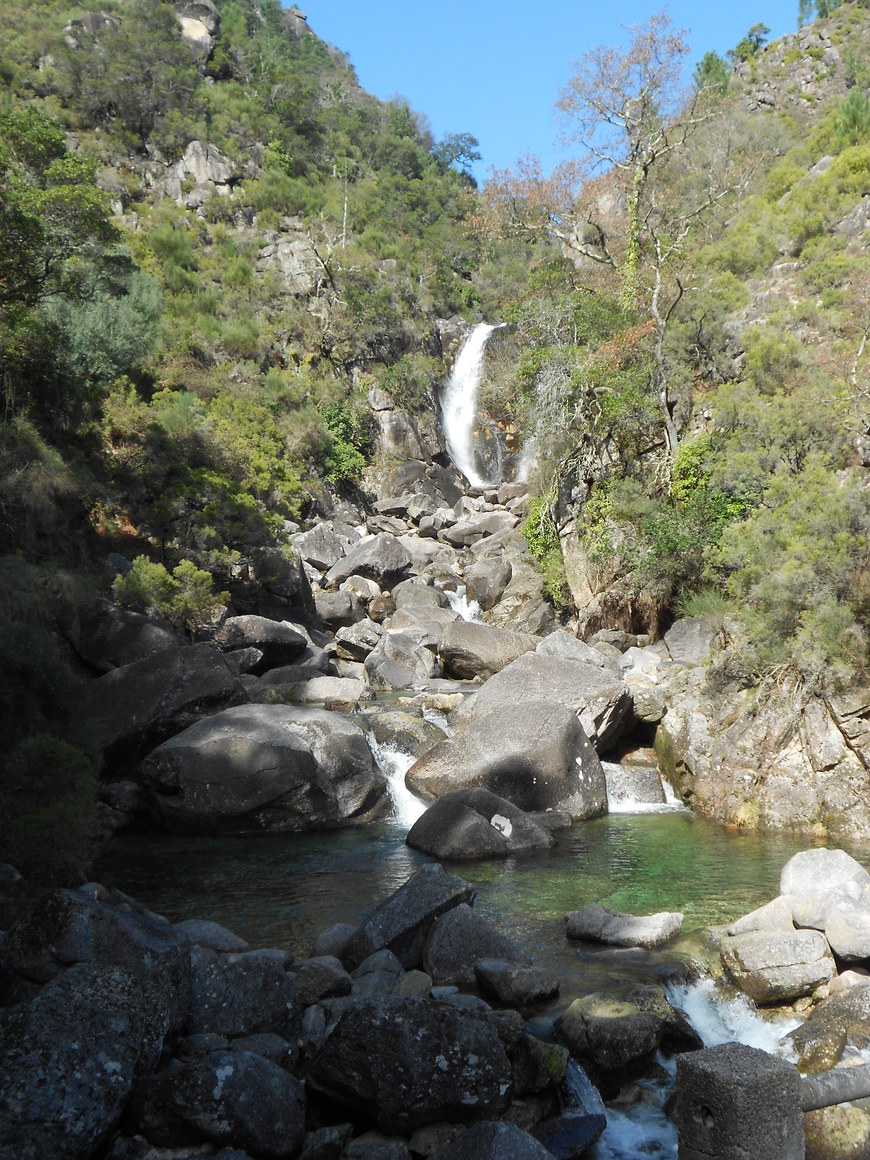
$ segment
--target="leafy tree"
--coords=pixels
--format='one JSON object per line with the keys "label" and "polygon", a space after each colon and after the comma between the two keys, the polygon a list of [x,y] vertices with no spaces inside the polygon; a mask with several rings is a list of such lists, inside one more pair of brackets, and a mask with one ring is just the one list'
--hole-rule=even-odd
{"label": "leafy tree", "polygon": [[693,75],[693,80],[697,90],[707,89],[719,92],[724,95],[728,89],[730,81],[730,69],[726,60],[714,51],[708,51],[696,66]]}
{"label": "leafy tree", "polygon": [[445,167],[456,166],[467,172],[469,166],[482,158],[478,147],[480,143],[476,137],[469,133],[447,134],[434,148],[433,155]]}
{"label": "leafy tree", "polygon": [[840,7],[843,0],[799,0],[798,25],[803,25],[815,19],[827,19],[833,11]]}
{"label": "leafy tree", "polygon": [[856,88],[851,90],[842,103],[835,117],[834,128],[837,142],[841,149],[862,144],[870,138],[870,102],[865,93]]}

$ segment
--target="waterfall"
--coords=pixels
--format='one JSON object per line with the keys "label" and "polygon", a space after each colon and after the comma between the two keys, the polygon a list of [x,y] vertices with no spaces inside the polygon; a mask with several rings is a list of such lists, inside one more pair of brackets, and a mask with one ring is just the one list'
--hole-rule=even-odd
{"label": "waterfall", "polygon": [[441,400],[442,424],[449,452],[454,464],[474,487],[484,487],[488,483],[478,473],[475,467],[473,436],[477,398],[482,371],[485,347],[490,336],[499,326],[487,324],[477,324],[460,351],[445,385]]}
{"label": "waterfall", "polygon": [[460,586],[455,591],[444,590],[451,610],[457,613],[466,621],[481,621],[481,611],[479,603],[475,600],[468,601],[465,586]]}
{"label": "waterfall", "polygon": [[392,819],[408,830],[427,808],[427,804],[411,792],[405,784],[405,774],[415,761],[414,757],[390,746],[378,742],[372,733],[367,733],[366,738],[376,763],[387,780],[389,794],[392,801]]}

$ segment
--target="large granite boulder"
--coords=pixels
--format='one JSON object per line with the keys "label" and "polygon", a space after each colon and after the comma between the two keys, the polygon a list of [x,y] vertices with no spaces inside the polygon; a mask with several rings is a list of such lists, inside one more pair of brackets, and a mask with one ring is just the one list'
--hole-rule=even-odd
{"label": "large granite boulder", "polygon": [[487,611],[496,605],[501,598],[512,577],[512,565],[508,559],[481,560],[466,569],[464,576],[467,600],[476,602],[482,611]]}
{"label": "large granite boulder", "polygon": [[825,1072],[834,1067],[840,1060],[847,1040],[855,1044],[867,1042],[870,1037],[870,986],[856,986],[842,993],[830,996],[814,1006],[806,1021],[788,1035],[788,1040],[796,1053],[798,1066],[806,1074]]}
{"label": "large granite boulder", "polygon": [[132,1115],[145,1136],[154,1144],[175,1147],[206,1142],[233,1147],[256,1156],[289,1158],[297,1155],[304,1141],[306,1104],[303,1084],[275,1063],[249,1051],[218,1051],[187,1062],[174,1061],[165,1069],[141,1080],[136,1086],[131,1104]]}
{"label": "large granite boulder", "polygon": [[259,674],[282,665],[291,663],[301,657],[310,644],[307,636],[292,624],[254,615],[228,617],[215,633],[214,640],[225,652],[232,653],[237,650],[256,648],[262,654],[260,660],[250,671]]}
{"label": "large granite boulder", "polygon": [[521,950],[465,902],[448,911],[435,920],[424,944],[422,959],[423,968],[437,985],[452,984],[468,987],[475,986],[475,965],[478,960],[495,958],[526,967],[532,965]]}
{"label": "large granite boulder", "polygon": [[0,1012],[0,1157],[4,1160],[77,1160],[94,1155],[105,1144],[120,1118],[132,1090],[136,1074],[157,1064],[148,995],[142,990],[140,978],[122,968],[81,963],[47,983],[31,1001]]}
{"label": "large granite boulder", "polygon": [[366,658],[375,648],[383,635],[383,630],[380,625],[366,617],[353,624],[339,628],[335,635],[336,654],[341,659],[360,662],[364,662]]}
{"label": "large granite boulder", "polygon": [[379,640],[376,646],[366,657],[364,663],[369,682],[374,689],[384,690],[423,687],[436,677],[441,676],[441,667],[437,659],[429,649],[419,644],[410,635],[386,632]]}
{"label": "large granite boulder", "polygon": [[379,999],[337,1000],[344,1008],[308,1071],[307,1084],[335,1104],[373,1116],[383,1131],[406,1136],[424,1125],[446,1121],[467,1122],[499,1116],[509,1105],[512,1081],[511,1066],[495,1029],[483,1020],[471,1019],[449,1005],[423,1000],[386,996]]}
{"label": "large granite boulder", "polygon": [[37,899],[9,930],[3,943],[3,958],[7,969],[41,984],[78,964],[121,968],[137,981],[137,987],[147,1005],[152,1057],[157,1063],[165,1034],[179,1030],[187,1017],[190,1000],[190,955],[188,941],[166,921],[150,914],[138,914],[99,901],[82,890],[56,890]]}
{"label": "large granite boulder", "polygon": [[325,571],[334,566],[345,554],[347,549],[353,542],[348,537],[338,534],[329,522],[325,521],[316,525],[308,531],[291,536],[291,542],[301,558],[318,570]]}
{"label": "large granite boulder", "polygon": [[360,824],[388,810],[385,780],[377,769],[361,728],[337,714],[313,708],[275,704],[237,706],[197,723],[157,748],[142,764],[142,774],[155,815],[164,826],[177,832],[220,833],[282,832],[295,833]]}
{"label": "large granite boulder", "polygon": [[481,787],[471,787],[451,792],[436,800],[413,825],[406,838],[408,846],[438,858],[460,860],[507,856],[523,850],[550,848],[556,844],[552,834],[531,817],[508,801]]}
{"label": "large granite boulder", "polygon": [[525,714],[529,703],[536,700],[561,705],[575,713],[581,722],[587,735],[600,754],[613,744],[630,721],[631,696],[624,683],[612,674],[596,666],[571,659],[526,652],[489,679],[470,704],[463,705],[454,717],[453,724],[458,728],[471,720],[496,711],[506,718]]}
{"label": "large granite boulder", "polygon": [[483,991],[492,995],[501,1003],[513,1008],[526,1007],[552,999],[559,994],[560,985],[558,979],[541,968],[523,965],[496,957],[478,959],[475,963],[475,977]]}
{"label": "large granite boulder", "polygon": [[381,533],[350,547],[346,556],[339,560],[326,574],[326,583],[336,587],[351,576],[357,574],[374,579],[383,589],[390,589],[404,577],[411,565],[411,555],[395,536],[385,533]]}
{"label": "large granite boulder", "polygon": [[602,993],[594,993],[575,1000],[553,1025],[557,1039],[568,1047],[573,1058],[577,1060],[606,1097],[609,1091],[650,1062],[661,1043],[665,1027],[659,1017],[630,1002],[623,1001]]}
{"label": "large granite boulder", "polygon": [[284,952],[266,951],[250,951],[239,953],[220,953],[198,946],[191,950],[191,997],[186,1029],[189,1034],[212,1034],[234,1037],[273,1032],[289,1037],[297,1032],[302,1013],[295,981],[286,971],[288,957]]}
{"label": "large granite boulder", "polygon": [[430,1160],[490,1160],[552,1160],[554,1154],[533,1136],[510,1122],[486,1121],[474,1125],[441,1147],[431,1156]]}
{"label": "large granite boulder", "polygon": [[113,766],[130,765],[156,745],[180,731],[206,714],[245,701],[245,692],[238,672],[213,643],[203,643],[163,650],[113,670],[87,684],[84,693],[83,714],[91,741]]}
{"label": "large granite boulder", "polygon": [[106,602],[98,602],[78,611],[71,629],[71,643],[80,657],[99,671],[104,673],[162,651],[179,647],[179,637],[169,625],[142,613],[120,608]]}
{"label": "large granite boulder", "polygon": [[608,658],[601,651],[563,630],[559,629],[549,634],[538,642],[536,650],[539,654],[543,655],[575,660],[595,667],[612,669],[615,675],[620,670],[617,662],[609,662]]}
{"label": "large granite boulder", "polygon": [[459,904],[473,902],[476,892],[470,884],[445,872],[439,864],[428,864],[423,866],[368,917],[362,925],[343,945],[339,956],[347,968],[354,969],[370,955],[384,948],[391,950],[406,969],[417,968],[422,961],[422,951],[428,932],[438,917]]}
{"label": "large granite boulder", "polygon": [[416,762],[406,774],[407,786],[425,798],[440,797],[459,788],[481,787],[527,811],[566,810],[577,820],[606,813],[606,785],[601,765],[576,715],[559,704],[528,700],[521,710],[504,715],[497,710],[473,721],[453,737],[445,739]]}
{"label": "large granite boulder", "polygon": [[836,972],[836,966],[827,942],[821,933],[811,930],[790,931],[757,931],[724,937],[720,946],[723,965],[734,983],[759,1005],[786,1002],[811,994],[817,987],[831,979]]}
{"label": "large granite boulder", "polygon": [[477,676],[488,677],[504,668],[508,664],[524,653],[533,652],[537,644],[537,638],[527,633],[521,633],[476,622],[459,619],[444,629],[438,647],[439,658],[448,673],[462,679],[472,679]]}
{"label": "large granite boulder", "polygon": [[786,863],[780,875],[780,892],[791,904],[794,921],[799,926],[824,930],[835,908],[845,903],[870,905],[870,873],[844,850],[819,848],[799,852]]}

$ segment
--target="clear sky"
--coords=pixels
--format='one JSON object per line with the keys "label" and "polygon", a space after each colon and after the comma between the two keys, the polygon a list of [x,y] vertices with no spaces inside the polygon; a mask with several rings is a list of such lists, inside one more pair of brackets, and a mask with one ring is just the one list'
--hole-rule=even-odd
{"label": "clear sky", "polygon": [[[478,180],[484,179],[491,168],[510,165],[524,152],[537,153],[547,168],[560,158],[559,127],[554,107],[558,94],[572,73],[572,63],[595,46],[627,44],[626,25],[643,24],[664,5],[630,0],[619,3],[582,0],[442,0],[438,3],[398,0],[299,0],[298,8],[307,13],[309,25],[318,36],[347,53],[364,89],[383,99],[402,95],[414,110],[425,115],[437,140],[449,133],[471,133],[479,139],[482,161],[474,168]],[[759,21],[769,26],[771,41],[797,29],[798,0],[731,0],[709,4],[674,0],[666,6],[674,27],[688,29],[692,53],[689,69],[710,49],[724,55]]]}

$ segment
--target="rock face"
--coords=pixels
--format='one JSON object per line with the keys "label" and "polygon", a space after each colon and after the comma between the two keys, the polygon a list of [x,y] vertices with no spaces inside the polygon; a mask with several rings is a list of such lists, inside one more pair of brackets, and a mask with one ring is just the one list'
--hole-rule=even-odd
{"label": "rock face", "polygon": [[459,788],[482,787],[525,811],[566,810],[577,820],[606,813],[606,788],[602,768],[575,714],[558,704],[528,700],[520,710],[504,715],[497,710],[479,718],[429,751],[411,767],[406,776],[408,786],[425,798],[439,797]]}
{"label": "rock face", "polygon": [[487,677],[500,670],[523,653],[534,651],[538,641],[532,634],[514,632],[468,621],[459,620],[448,625],[442,633],[438,649],[439,657],[447,672],[462,679],[472,679],[476,676]]}
{"label": "rock face", "polygon": [[163,825],[178,831],[242,833],[269,832],[295,833],[358,824],[387,811],[386,781],[375,766],[362,730],[337,714],[316,709],[281,705],[247,705],[230,709],[197,723],[159,747],[143,762],[142,773],[156,815]]}
{"label": "rock face", "polygon": [[631,697],[622,681],[598,667],[571,659],[528,652],[509,664],[488,680],[469,707],[463,707],[457,715],[454,723],[458,725],[496,710],[508,717],[518,712],[525,713],[528,702],[539,701],[560,704],[578,716],[587,735],[599,753],[605,750],[616,740],[628,721],[631,707]]}
{"label": "rock face", "polygon": [[498,1116],[509,1104],[512,1081],[511,1067],[496,1031],[485,1022],[465,1019],[456,1009],[419,1000],[385,997],[379,1000],[337,1001],[347,1004],[311,1066],[308,1077],[309,1085],[339,1104],[374,1115],[381,1130],[406,1135],[425,1125],[446,1120],[465,1122]]}
{"label": "rock face", "polygon": [[710,683],[705,667],[674,666],[668,670],[662,687],[668,708],[657,729],[656,745],[662,771],[682,799],[695,810],[718,821],[747,828],[788,829],[860,839],[870,838],[870,805],[864,791],[870,755],[870,692],[861,689],[826,702],[810,699],[800,704],[789,689],[771,689],[760,699],[756,692],[731,683]]}
{"label": "rock face", "polygon": [[452,791],[440,798],[414,823],[406,838],[408,846],[435,857],[461,860],[504,856],[524,850],[551,848],[556,843],[552,835],[532,818],[508,801],[480,787]]}

